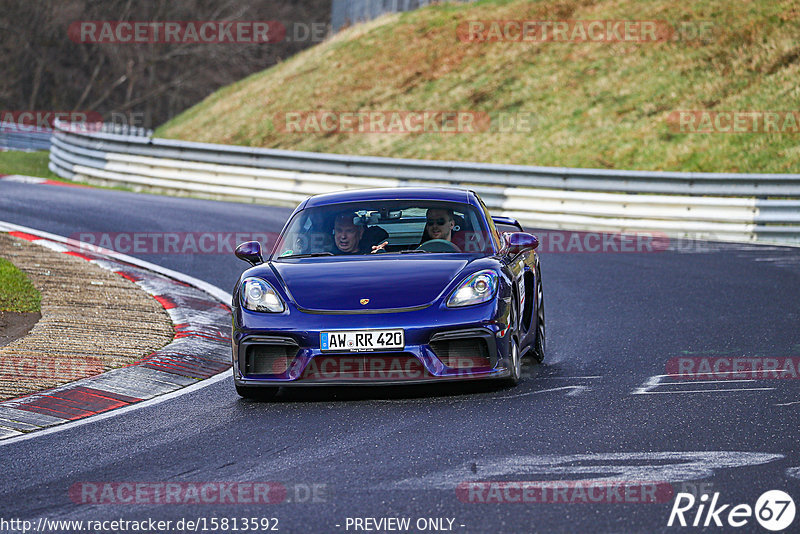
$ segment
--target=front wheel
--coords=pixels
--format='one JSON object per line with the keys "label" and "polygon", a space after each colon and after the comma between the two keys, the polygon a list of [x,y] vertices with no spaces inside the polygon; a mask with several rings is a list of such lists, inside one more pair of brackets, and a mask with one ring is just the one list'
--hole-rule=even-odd
{"label": "front wheel", "polygon": [[509,343],[509,361],[508,365],[510,374],[504,381],[510,386],[515,386],[519,383],[521,376],[521,366],[522,364],[519,352],[519,346],[515,337],[511,336]]}
{"label": "front wheel", "polygon": [[244,386],[236,384],[235,387],[238,395],[244,398],[255,400],[269,400],[275,397],[278,393],[279,387],[264,387]]}

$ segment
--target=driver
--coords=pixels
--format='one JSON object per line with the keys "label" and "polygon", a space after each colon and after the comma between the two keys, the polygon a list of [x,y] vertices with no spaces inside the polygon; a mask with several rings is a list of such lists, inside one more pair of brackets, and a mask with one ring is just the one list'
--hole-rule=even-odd
{"label": "driver", "polygon": [[[457,220],[453,210],[445,208],[429,208],[426,213],[426,225],[419,246],[421,246],[430,241],[440,241],[439,245],[435,247],[437,252],[459,252],[464,250],[463,234],[457,224]],[[446,247],[442,248],[442,241],[448,242],[452,245],[452,249]]]}
{"label": "driver", "polygon": [[438,239],[452,242],[452,233],[455,225],[454,216],[452,210],[439,208],[432,208],[427,210],[426,217],[426,228],[423,236],[423,240]]}

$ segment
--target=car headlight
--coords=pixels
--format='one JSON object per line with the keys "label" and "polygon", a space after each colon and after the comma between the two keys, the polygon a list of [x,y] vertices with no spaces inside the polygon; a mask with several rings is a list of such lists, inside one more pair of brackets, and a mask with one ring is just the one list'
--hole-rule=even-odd
{"label": "car headlight", "polygon": [[482,303],[490,300],[495,296],[498,285],[498,276],[496,272],[492,270],[483,270],[472,275],[462,282],[458,288],[453,291],[447,302],[447,307],[458,307],[472,305]]}
{"label": "car headlight", "polygon": [[242,283],[240,294],[243,307],[252,311],[278,313],[283,312],[285,308],[284,302],[274,289],[271,284],[259,278],[251,277],[245,279]]}

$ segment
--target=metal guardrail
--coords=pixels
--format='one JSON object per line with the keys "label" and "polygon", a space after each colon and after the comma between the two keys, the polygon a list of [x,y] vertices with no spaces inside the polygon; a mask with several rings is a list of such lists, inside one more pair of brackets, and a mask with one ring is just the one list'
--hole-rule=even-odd
{"label": "metal guardrail", "polygon": [[435,184],[468,187],[479,192],[494,213],[513,216],[532,227],[578,230],[627,231],[657,231],[671,236],[722,240],[800,243],[800,175],[658,172],[541,167],[338,155],[221,145],[152,138],[150,131],[96,131],[57,123],[51,151],[50,170],[63,177],[105,185],[125,185],[133,189],[212,198],[294,206],[309,195],[348,188]]}
{"label": "metal guardrail", "polygon": [[[0,122],[0,149],[33,151],[46,150],[50,149],[52,137],[54,133],[53,129],[22,124]],[[73,124],[69,127],[76,131],[106,133],[135,136],[152,136],[152,130],[125,124],[109,123],[88,123],[84,124]]]}
{"label": "metal guardrail", "polygon": [[49,150],[53,130],[49,129],[2,122],[0,125],[0,149],[33,151],[40,150]]}
{"label": "metal guardrail", "polygon": [[[332,0],[331,11],[331,24],[335,32],[344,26],[371,20],[385,13],[407,11],[414,10],[431,4],[439,0]],[[462,2],[470,2],[475,0],[455,0]]]}

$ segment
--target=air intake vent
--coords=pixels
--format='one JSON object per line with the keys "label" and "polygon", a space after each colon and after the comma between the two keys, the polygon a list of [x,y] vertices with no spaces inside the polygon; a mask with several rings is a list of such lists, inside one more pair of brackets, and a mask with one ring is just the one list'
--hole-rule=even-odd
{"label": "air intake vent", "polygon": [[444,365],[452,369],[461,369],[487,367],[491,367],[488,348],[486,340],[481,337],[475,337],[473,338],[466,338],[432,341],[430,345],[432,349]]}
{"label": "air intake vent", "polygon": [[245,375],[249,376],[256,375],[282,375],[287,371],[297,351],[297,347],[288,345],[277,345],[253,344],[246,347],[246,354]]}

